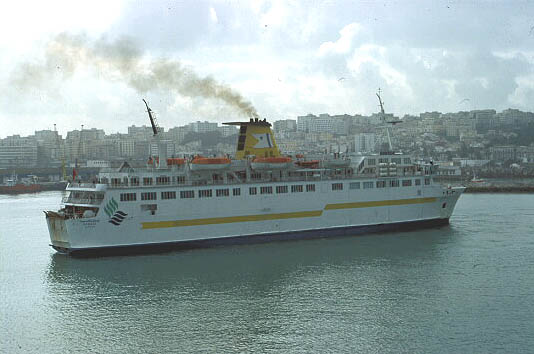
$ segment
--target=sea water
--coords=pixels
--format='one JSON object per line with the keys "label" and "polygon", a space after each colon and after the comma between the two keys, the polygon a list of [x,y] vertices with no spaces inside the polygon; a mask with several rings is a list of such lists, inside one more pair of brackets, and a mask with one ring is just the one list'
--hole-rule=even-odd
{"label": "sea water", "polygon": [[65,353],[80,352],[103,353],[191,352],[370,353],[461,353],[532,352],[534,345],[534,194],[465,194],[460,198],[449,226],[425,230],[360,236],[198,249],[161,254],[80,259],[58,254],[51,248],[43,210],[57,210],[62,195],[61,191],[0,197],[0,353]]}

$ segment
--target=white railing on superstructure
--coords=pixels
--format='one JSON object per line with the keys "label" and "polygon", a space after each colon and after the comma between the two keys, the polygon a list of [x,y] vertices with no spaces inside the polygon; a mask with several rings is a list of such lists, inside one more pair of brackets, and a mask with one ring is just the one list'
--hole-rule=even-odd
{"label": "white railing on superstructure", "polygon": [[292,172],[303,172],[304,176],[286,176],[280,177],[276,175],[260,178],[251,178],[247,181],[242,181],[234,179],[222,180],[209,180],[207,179],[179,181],[171,179],[169,182],[162,182],[143,185],[142,180],[142,176],[137,176],[141,181],[140,183],[130,184],[123,181],[111,183],[106,180],[100,180],[98,184],[105,184],[109,189],[140,188],[151,188],[172,186],[173,187],[217,186],[228,185],[238,185],[260,183],[308,182],[329,181],[355,179],[368,179],[385,178],[390,179],[429,176],[432,175],[424,170],[406,172],[399,168],[396,174],[385,176],[377,176],[377,173],[369,174],[323,174],[324,170],[319,170],[310,169],[294,171]]}

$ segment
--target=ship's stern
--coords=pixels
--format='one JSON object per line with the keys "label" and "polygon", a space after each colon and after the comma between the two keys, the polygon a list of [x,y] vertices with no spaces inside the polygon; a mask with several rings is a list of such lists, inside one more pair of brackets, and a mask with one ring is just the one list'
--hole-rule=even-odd
{"label": "ship's stern", "polygon": [[68,253],[71,248],[69,236],[67,231],[66,220],[65,216],[60,213],[51,211],[45,211],[46,219],[50,237],[51,245],[56,251],[63,253]]}

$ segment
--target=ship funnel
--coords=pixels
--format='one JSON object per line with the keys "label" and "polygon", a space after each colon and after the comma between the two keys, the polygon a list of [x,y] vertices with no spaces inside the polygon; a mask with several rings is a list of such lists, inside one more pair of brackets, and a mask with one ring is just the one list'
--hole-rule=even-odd
{"label": "ship funnel", "polygon": [[271,129],[271,124],[264,120],[252,119],[248,122],[234,122],[222,123],[226,125],[236,125],[240,127],[236,153],[236,159],[243,159],[248,156],[267,157],[279,157],[280,153],[275,141],[273,133]]}

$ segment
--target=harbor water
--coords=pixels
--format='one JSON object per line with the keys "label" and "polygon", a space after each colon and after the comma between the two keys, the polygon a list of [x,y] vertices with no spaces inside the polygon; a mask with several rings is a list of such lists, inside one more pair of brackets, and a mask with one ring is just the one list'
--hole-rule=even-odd
{"label": "harbor water", "polygon": [[43,210],[57,210],[62,192],[0,196],[0,353],[111,353],[207,352],[354,353],[531,353],[534,342],[534,194],[465,194],[460,198],[449,226],[425,230],[328,239],[307,240],[189,250],[161,254],[78,259],[55,253],[50,247]]}

